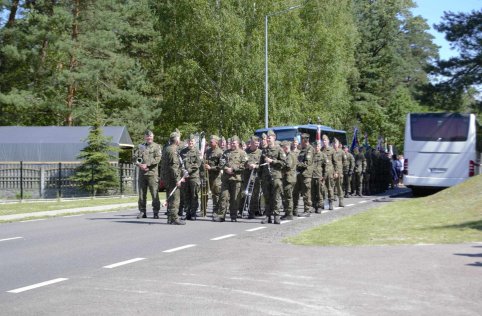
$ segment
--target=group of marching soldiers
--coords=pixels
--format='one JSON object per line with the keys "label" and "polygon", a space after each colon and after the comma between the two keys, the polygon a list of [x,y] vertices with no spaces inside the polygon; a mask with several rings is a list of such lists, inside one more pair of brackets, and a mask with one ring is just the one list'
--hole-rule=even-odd
{"label": "group of marching soldiers", "polygon": [[[296,137],[291,141],[277,142],[274,131],[270,130],[260,137],[252,136],[246,144],[240,142],[239,137],[234,136],[226,141],[213,134],[204,148],[198,149],[194,135],[190,135],[186,141],[184,148],[180,148],[180,135],[178,131],[171,133],[169,143],[161,150],[160,146],[152,141],[153,135],[150,130],[145,133],[145,143],[140,145],[135,154],[136,163],[140,168],[139,185],[139,218],[146,218],[146,197],[148,188],[153,198],[154,218],[159,218],[160,203],[155,183],[158,179],[157,168],[165,186],[167,199],[164,203],[167,208],[168,224],[185,225],[184,219],[195,220],[199,213],[199,194],[201,190],[201,216],[205,216],[208,193],[211,193],[213,210],[212,220],[216,222],[224,222],[228,213],[231,221],[236,221],[240,217],[244,216],[250,219],[263,215],[262,223],[280,224],[282,219],[291,220],[294,216],[308,217],[313,213],[320,213],[326,207],[333,211],[336,200],[339,207],[344,207],[344,199],[354,195],[360,196],[378,193],[388,188],[390,176],[390,160],[379,152],[363,148],[355,148],[352,153],[335,138],[331,145],[329,138],[325,135],[311,145],[309,134],[302,134],[300,145]],[[303,212],[298,212],[298,202],[301,195],[303,199]],[[264,202],[264,213],[262,210],[261,195]]]}

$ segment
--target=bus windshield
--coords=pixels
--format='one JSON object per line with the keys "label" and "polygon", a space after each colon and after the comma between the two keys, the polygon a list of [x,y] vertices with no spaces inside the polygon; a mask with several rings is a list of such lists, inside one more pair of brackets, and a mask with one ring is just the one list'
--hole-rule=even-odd
{"label": "bus windshield", "polygon": [[425,114],[413,114],[410,116],[411,132],[412,140],[417,141],[435,141],[442,142],[467,141],[470,119],[469,115],[454,113],[429,113]]}

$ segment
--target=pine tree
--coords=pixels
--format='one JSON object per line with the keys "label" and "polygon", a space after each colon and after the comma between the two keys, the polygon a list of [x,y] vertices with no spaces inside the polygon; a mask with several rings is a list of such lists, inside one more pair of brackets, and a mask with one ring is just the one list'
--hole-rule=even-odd
{"label": "pine tree", "polygon": [[118,148],[111,146],[109,138],[104,136],[101,128],[100,119],[97,119],[95,123],[91,128],[87,140],[87,145],[81,152],[78,157],[83,163],[75,170],[75,174],[72,176],[72,180],[76,181],[83,189],[91,191],[93,196],[95,196],[99,193],[105,193],[110,189],[115,189],[119,186],[117,171],[115,167],[109,162],[117,158],[112,154],[118,150]]}

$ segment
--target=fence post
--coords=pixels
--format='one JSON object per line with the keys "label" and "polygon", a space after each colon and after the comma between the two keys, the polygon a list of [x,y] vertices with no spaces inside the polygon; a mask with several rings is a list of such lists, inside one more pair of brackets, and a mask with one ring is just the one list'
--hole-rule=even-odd
{"label": "fence post", "polygon": [[61,176],[62,166],[61,162],[59,162],[58,167],[58,198],[60,199],[62,197],[61,184]]}
{"label": "fence post", "polygon": [[23,201],[24,194],[23,193],[23,161],[20,161],[20,200]]}
{"label": "fence post", "polygon": [[45,197],[45,170],[43,164],[40,168],[40,197],[43,198]]}
{"label": "fence post", "polygon": [[118,165],[119,170],[120,184],[120,192],[122,198],[123,196],[123,167],[122,169],[123,164],[119,162]]}

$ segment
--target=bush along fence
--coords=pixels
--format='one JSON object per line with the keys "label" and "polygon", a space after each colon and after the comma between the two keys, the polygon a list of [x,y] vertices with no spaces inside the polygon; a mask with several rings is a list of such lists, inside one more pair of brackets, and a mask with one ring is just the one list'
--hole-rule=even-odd
{"label": "bush along fence", "polygon": [[[35,163],[13,162],[7,162],[5,163],[0,163],[0,198],[7,199],[53,198],[84,197],[93,196],[93,190],[87,190],[83,189],[76,183],[71,178],[80,163]],[[118,187],[108,191],[104,196],[137,194],[137,185],[138,169],[134,164],[112,163],[118,169],[119,183]]]}

